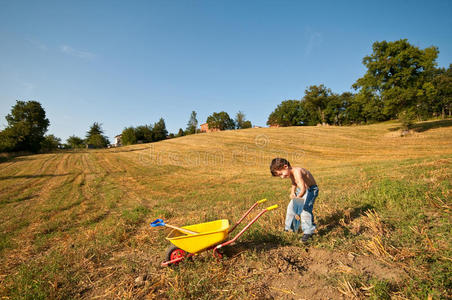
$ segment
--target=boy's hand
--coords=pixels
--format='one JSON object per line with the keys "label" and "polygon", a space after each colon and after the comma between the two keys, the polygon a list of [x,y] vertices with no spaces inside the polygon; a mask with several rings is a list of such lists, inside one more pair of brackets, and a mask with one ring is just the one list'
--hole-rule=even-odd
{"label": "boy's hand", "polygon": [[297,197],[295,193],[293,191],[290,195],[290,199],[296,198]]}

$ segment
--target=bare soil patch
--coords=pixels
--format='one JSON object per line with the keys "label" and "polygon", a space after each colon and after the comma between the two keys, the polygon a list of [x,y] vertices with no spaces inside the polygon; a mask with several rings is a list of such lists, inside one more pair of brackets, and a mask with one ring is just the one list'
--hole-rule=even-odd
{"label": "bare soil patch", "polygon": [[274,299],[346,299],[346,297],[336,288],[330,282],[335,278],[340,278],[341,274],[350,274],[385,280],[396,284],[406,276],[402,270],[389,267],[372,258],[351,253],[343,253],[322,249],[307,247],[287,246],[283,247],[271,249],[265,253],[265,258],[246,270],[248,272],[258,272],[263,274],[262,285],[262,289],[269,291],[265,298]]}

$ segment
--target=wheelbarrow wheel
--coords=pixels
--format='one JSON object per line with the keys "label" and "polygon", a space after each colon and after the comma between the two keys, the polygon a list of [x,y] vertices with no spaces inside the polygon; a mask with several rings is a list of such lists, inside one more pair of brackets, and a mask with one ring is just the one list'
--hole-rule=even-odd
{"label": "wheelbarrow wheel", "polygon": [[[166,261],[170,261],[175,259],[177,258],[184,257],[188,254],[185,251],[173,245],[167,249],[166,256]],[[180,262],[177,262],[173,264],[176,265]]]}

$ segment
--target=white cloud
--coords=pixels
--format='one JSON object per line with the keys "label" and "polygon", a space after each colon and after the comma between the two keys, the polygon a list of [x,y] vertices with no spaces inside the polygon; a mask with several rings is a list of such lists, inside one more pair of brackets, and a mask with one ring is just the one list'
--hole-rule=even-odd
{"label": "white cloud", "polygon": [[306,34],[308,38],[308,42],[305,49],[305,55],[308,56],[312,53],[313,50],[319,46],[322,42],[323,41],[322,34],[319,32],[312,31],[309,27],[306,31]]}
{"label": "white cloud", "polygon": [[96,56],[94,54],[90,52],[77,50],[67,45],[61,45],[60,48],[61,51],[66,54],[80,58],[85,59],[92,59]]}

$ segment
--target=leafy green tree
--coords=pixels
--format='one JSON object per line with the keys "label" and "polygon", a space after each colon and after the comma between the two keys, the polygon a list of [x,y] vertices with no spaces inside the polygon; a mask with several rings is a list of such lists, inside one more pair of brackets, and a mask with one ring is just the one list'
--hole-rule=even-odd
{"label": "leafy green tree", "polygon": [[216,112],[215,111],[212,115],[208,116],[207,121],[209,128],[213,128],[221,130],[226,130],[235,129],[235,125],[234,120],[233,121],[227,113],[223,111],[222,111],[218,113]]}
{"label": "leafy green tree", "polygon": [[197,117],[197,113],[194,111],[192,111],[190,118],[187,124],[186,133],[187,135],[196,133],[197,131],[198,122]]}
{"label": "leafy green tree", "polygon": [[9,127],[8,127],[1,131],[0,132],[0,152],[11,152],[15,150],[17,143],[17,141],[15,137],[13,129]]}
{"label": "leafy green tree", "polygon": [[45,136],[43,141],[41,141],[41,151],[46,152],[53,151],[57,149],[61,146],[61,139],[56,137],[52,134]]}
{"label": "leafy green tree", "polygon": [[83,148],[85,145],[84,140],[81,138],[74,135],[72,136],[71,136],[66,140],[66,144],[68,148],[73,149]]}
{"label": "leafy green tree", "polygon": [[247,120],[245,121],[244,121],[242,125],[242,129],[244,129],[251,128],[252,126],[252,125],[251,121]]}
{"label": "leafy green tree", "polygon": [[160,120],[154,124],[152,132],[153,132],[153,135],[154,141],[158,141],[163,140],[167,138],[168,132],[166,128],[165,122],[163,118],[160,118]]}
{"label": "leafy green tree", "polygon": [[382,107],[383,116],[377,116],[376,122],[384,119],[395,118],[399,112],[404,111],[408,108],[414,108],[417,115],[420,116],[424,113],[426,106],[422,104],[426,99],[426,94],[429,87],[424,84],[431,81],[435,72],[436,60],[439,50],[435,47],[430,47],[422,50],[417,47],[410,44],[406,39],[391,42],[383,41],[373,43],[373,52],[371,55],[364,57],[363,62],[367,69],[366,74],[357,80],[353,87],[358,90],[362,97],[366,97],[368,102],[372,103],[374,107]]}
{"label": "leafy green tree", "polygon": [[303,125],[307,118],[307,114],[302,102],[299,100],[288,100],[281,102],[277,107],[269,116],[267,121],[267,125],[276,125],[285,127],[288,126],[298,126]]}
{"label": "leafy green tree", "polygon": [[153,129],[152,125],[144,125],[136,127],[135,131],[136,139],[138,142],[140,140],[146,143],[153,142],[154,139],[153,134]]}
{"label": "leafy green tree", "polygon": [[452,115],[452,64],[450,64],[447,70],[443,69],[439,69],[437,74],[432,81],[432,83],[435,89],[434,101],[432,101],[432,106],[437,113],[444,119],[447,113],[450,118]]}
{"label": "leafy green tree", "polygon": [[[332,92],[322,84],[319,86],[314,85],[305,90],[305,95],[303,99],[305,104],[305,108],[308,112],[308,114],[312,115],[317,114],[317,119],[319,119],[322,124],[326,124],[328,120],[326,113],[327,108],[332,96]],[[334,109],[330,106],[330,112]],[[312,116],[310,120],[313,120]]]}
{"label": "leafy green tree", "polygon": [[106,148],[109,143],[109,141],[107,137],[103,135],[103,131],[100,124],[96,122],[95,121],[88,131],[86,135],[85,143],[93,146],[96,148]]}
{"label": "leafy green tree", "polygon": [[252,126],[251,122],[246,120],[245,117],[246,117],[244,113],[240,111],[236,114],[235,120],[235,124],[237,129],[242,129],[251,128]]}
{"label": "leafy green tree", "polygon": [[345,92],[338,96],[340,104],[338,119],[339,117],[339,123],[336,125],[347,125],[352,124],[352,120],[350,120],[350,115],[348,114],[349,110],[349,107],[353,104],[355,96],[353,93],[349,92]]}
{"label": "leafy green tree", "polygon": [[126,127],[122,132],[121,137],[121,141],[122,145],[129,145],[136,144],[137,142],[137,138],[136,131],[134,127]]}
{"label": "leafy green tree", "polygon": [[6,118],[8,125],[2,132],[0,135],[0,148],[3,148],[3,151],[30,151],[35,153],[39,151],[41,147],[41,143],[44,139],[44,135],[49,125],[49,121],[46,117],[45,112],[40,103],[36,101],[20,101],[18,100],[12,108],[11,113],[6,116]]}

